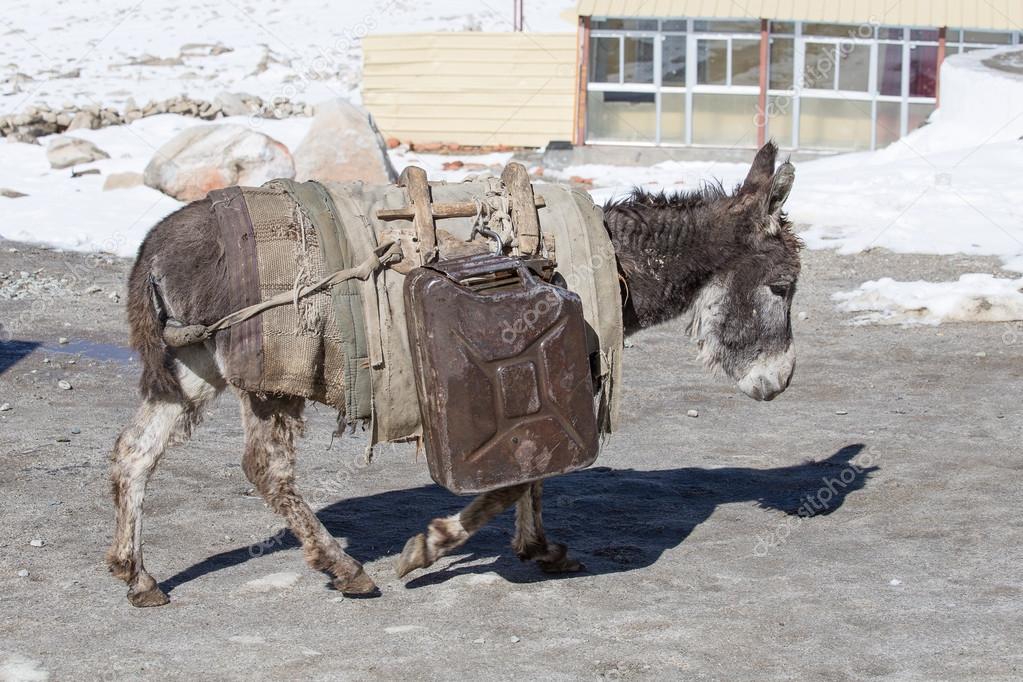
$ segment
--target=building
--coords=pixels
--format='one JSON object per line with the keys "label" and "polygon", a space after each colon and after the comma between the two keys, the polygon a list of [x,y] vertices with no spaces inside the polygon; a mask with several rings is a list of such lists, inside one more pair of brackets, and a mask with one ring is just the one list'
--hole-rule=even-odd
{"label": "building", "polygon": [[[976,49],[1020,44],[1023,2],[1018,0],[628,0],[581,0],[577,7],[579,30],[572,42],[556,34],[435,34],[367,39],[364,98],[386,134],[413,141],[542,146],[551,140],[570,139],[577,145],[616,145],[673,148],[753,148],[772,137],[785,149],[828,152],[873,149],[886,146],[923,123],[940,102],[940,65],[946,56]],[[407,74],[388,83],[386,68]]]}

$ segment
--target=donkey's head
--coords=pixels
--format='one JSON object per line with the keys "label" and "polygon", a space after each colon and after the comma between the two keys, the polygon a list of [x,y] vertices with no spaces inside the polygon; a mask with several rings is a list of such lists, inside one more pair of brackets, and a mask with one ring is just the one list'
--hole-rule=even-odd
{"label": "donkey's head", "polygon": [[744,182],[730,198],[715,203],[713,209],[720,221],[718,229],[731,237],[730,255],[701,287],[693,306],[690,330],[700,347],[701,357],[709,364],[719,366],[736,381],[743,393],[757,400],[771,400],[787,388],[794,372],[795,360],[791,321],[791,306],[800,270],[800,245],[782,208],[794,183],[795,171],[791,163],[785,162],[775,169],[776,147],[770,143],[759,151]]}
{"label": "donkey's head", "polygon": [[701,359],[708,365],[725,371],[746,395],[758,400],[771,400],[788,387],[795,365],[790,312],[800,267],[800,245],[782,209],[794,182],[794,167],[786,162],[775,169],[777,147],[772,142],[759,151],[745,181],[730,195],[719,186],[708,186],[699,191],[671,196],[648,194],[638,190],[629,198],[605,207],[605,216],[631,292],[625,309],[627,333],[682,315],[699,347]]}

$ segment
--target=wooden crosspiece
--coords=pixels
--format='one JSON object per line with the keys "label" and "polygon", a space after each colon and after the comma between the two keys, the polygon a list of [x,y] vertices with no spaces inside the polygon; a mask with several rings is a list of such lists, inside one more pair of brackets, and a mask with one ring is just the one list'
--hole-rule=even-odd
{"label": "wooden crosspiece", "polygon": [[[397,185],[405,189],[411,205],[392,209],[380,209],[375,213],[378,219],[384,221],[409,220],[413,222],[416,234],[417,265],[429,264],[435,261],[438,256],[436,233],[436,220],[454,218],[471,218],[477,215],[480,206],[475,202],[433,203],[431,190],[426,173],[422,168],[410,166],[403,171]],[[527,171],[521,163],[509,163],[501,177],[510,198],[511,208],[510,212],[518,242],[519,253],[524,256],[536,255],[539,251],[540,241],[540,227],[537,209],[547,206],[545,200],[534,195]]]}

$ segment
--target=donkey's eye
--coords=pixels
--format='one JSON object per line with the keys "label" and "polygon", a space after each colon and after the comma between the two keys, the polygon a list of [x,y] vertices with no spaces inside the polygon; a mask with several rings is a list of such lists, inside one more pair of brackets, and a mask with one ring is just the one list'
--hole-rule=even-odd
{"label": "donkey's eye", "polygon": [[789,285],[785,284],[778,284],[774,285],[770,285],[769,287],[772,293],[777,296],[784,298],[787,297],[789,290]]}

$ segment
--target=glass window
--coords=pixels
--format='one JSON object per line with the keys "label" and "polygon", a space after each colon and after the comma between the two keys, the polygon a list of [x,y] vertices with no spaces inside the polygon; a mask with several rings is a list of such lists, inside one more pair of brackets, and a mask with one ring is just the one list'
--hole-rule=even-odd
{"label": "glass window", "polygon": [[883,96],[901,96],[902,88],[902,44],[879,44],[878,48],[877,81],[878,93]]}
{"label": "glass window", "polygon": [[867,92],[869,88],[870,64],[870,54],[871,50],[869,45],[861,44],[841,43],[839,52],[840,58],[838,90],[847,91]]}
{"label": "glass window", "polygon": [[652,31],[657,31],[657,20],[622,19],[608,18],[610,19],[595,20],[592,25],[592,30],[622,30],[631,31],[635,30]]}
{"label": "glass window", "polygon": [[951,43],[958,43],[961,41],[962,31],[959,29],[948,29],[946,32],[946,40]]}
{"label": "glass window", "polygon": [[922,104],[918,104],[910,103],[908,113],[908,131],[910,132],[924,125],[930,115],[935,109],[935,105],[930,103]]}
{"label": "glass window", "polygon": [[759,86],[760,58],[760,40],[732,39],[732,86]]}
{"label": "glass window", "polygon": [[770,24],[770,32],[773,34],[781,34],[792,35],[795,31],[795,26],[793,22],[780,22],[772,21]]}
{"label": "glass window", "polygon": [[968,43],[995,44],[1012,44],[1012,32],[995,32],[975,31],[963,30],[963,42]]}
{"label": "glass window", "polygon": [[639,83],[652,84],[654,80],[654,38],[638,38],[624,37],[624,83]]}
{"label": "glass window", "polygon": [[793,89],[795,48],[793,38],[772,38],[770,44],[769,89],[788,90]]}
{"label": "glass window", "polygon": [[590,91],[587,100],[587,134],[589,139],[615,141],[653,143],[656,138],[656,110],[655,95],[651,93],[636,93],[602,92]]}
{"label": "glass window", "polygon": [[836,37],[865,37],[860,35],[859,26],[852,24],[807,23],[803,25],[803,35],[831,36]]}
{"label": "glass window", "polygon": [[938,29],[914,29],[910,31],[910,39],[913,41],[931,41],[935,42],[939,40]]}
{"label": "glass window", "polygon": [[833,150],[860,150],[869,149],[871,140],[871,103],[867,101],[858,101],[841,99],[800,98],[800,147]]}
{"label": "glass window", "polygon": [[755,146],[757,131],[756,126],[758,97],[754,95],[696,94],[693,98],[693,142],[697,144],[727,146]]}
{"label": "glass window", "polygon": [[662,95],[661,112],[661,141],[667,143],[680,144],[685,142],[685,95],[681,93],[666,93]]}
{"label": "glass window", "polygon": [[697,83],[709,85],[727,85],[727,60],[728,42],[724,40],[712,39],[714,40],[700,39],[697,45]]}
{"label": "glass window", "polygon": [[687,20],[662,20],[662,31],[674,31],[683,32],[687,30]]}
{"label": "glass window", "polygon": [[938,46],[912,46],[910,54],[910,96],[917,97],[935,97],[938,72],[937,60],[938,52]]}
{"label": "glass window", "polygon": [[900,138],[901,122],[901,102],[877,102],[876,136],[876,147],[881,148],[887,146]]}
{"label": "glass window", "polygon": [[773,139],[783,148],[793,147],[793,98],[788,96],[769,96],[768,100],[767,123],[767,132],[769,137]]}
{"label": "glass window", "polygon": [[904,29],[900,27],[882,27],[878,29],[878,35],[880,39],[900,40],[900,41],[904,39]]}
{"label": "glass window", "polygon": [[686,59],[687,43],[685,34],[680,36],[665,36],[662,42],[662,84],[666,86],[686,86]]}
{"label": "glass window", "polygon": [[836,45],[829,43],[805,43],[803,88],[809,89],[834,90],[836,54]]}
{"label": "glass window", "polygon": [[596,37],[591,39],[591,59],[589,81],[597,83],[620,83],[620,47],[621,39],[617,37]]}
{"label": "glass window", "polygon": [[760,33],[760,20],[710,21],[705,21],[699,20],[694,22],[694,30],[704,32],[729,33]]}

